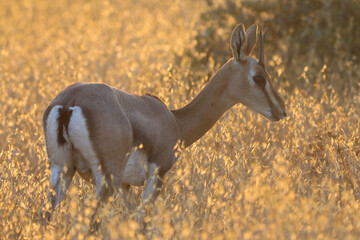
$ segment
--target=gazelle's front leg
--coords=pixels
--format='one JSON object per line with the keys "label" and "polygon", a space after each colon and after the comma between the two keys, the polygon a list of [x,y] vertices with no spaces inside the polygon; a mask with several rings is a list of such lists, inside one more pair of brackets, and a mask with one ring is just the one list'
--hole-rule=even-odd
{"label": "gazelle's front leg", "polygon": [[153,161],[149,161],[147,168],[147,178],[146,182],[142,196],[142,205],[146,205],[149,203],[153,203],[156,199],[160,192],[163,183],[163,179],[164,175],[173,165],[176,159],[172,148],[168,151],[164,151],[156,157]]}
{"label": "gazelle's front leg", "polygon": [[122,192],[122,197],[124,202],[127,209],[131,211],[132,210],[136,207],[136,206],[135,202],[133,198],[134,198],[133,194],[131,194],[131,186],[129,184],[123,183],[121,188]]}
{"label": "gazelle's front leg", "polygon": [[158,167],[153,163],[152,163],[148,165],[148,176],[141,199],[141,206],[139,220],[139,225],[140,223],[142,229],[145,229],[144,215],[145,207],[150,204],[154,203],[156,199],[160,192],[162,185],[163,181],[161,177],[159,176],[158,171]]}
{"label": "gazelle's front leg", "polygon": [[156,198],[160,192],[162,184],[162,180],[159,175],[158,173],[158,169],[159,169],[155,163],[152,163],[148,165],[148,176],[144,189],[142,196],[142,205],[147,205],[150,201],[150,203],[154,202]]}

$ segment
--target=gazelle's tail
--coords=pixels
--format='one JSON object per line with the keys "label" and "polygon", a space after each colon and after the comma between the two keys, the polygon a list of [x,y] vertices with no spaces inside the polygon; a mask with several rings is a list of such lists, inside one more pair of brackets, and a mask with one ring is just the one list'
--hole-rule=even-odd
{"label": "gazelle's tail", "polygon": [[69,137],[68,130],[69,123],[73,110],[65,107],[61,107],[63,108],[59,108],[58,127],[58,135],[57,140],[59,145],[64,145],[65,143],[69,143],[69,140],[68,135]]}

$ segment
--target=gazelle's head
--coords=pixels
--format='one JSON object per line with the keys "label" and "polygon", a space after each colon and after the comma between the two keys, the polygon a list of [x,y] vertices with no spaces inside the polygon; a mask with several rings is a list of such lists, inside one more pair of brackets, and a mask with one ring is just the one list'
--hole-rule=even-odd
{"label": "gazelle's head", "polygon": [[257,25],[255,24],[250,27],[246,32],[243,24],[239,24],[235,28],[231,36],[230,42],[233,54],[233,58],[227,63],[230,64],[231,73],[229,77],[229,97],[236,102],[240,102],[249,108],[261,114],[271,121],[277,121],[286,117],[285,105],[283,100],[274,89],[270,81],[269,75],[267,73],[265,67],[264,44],[266,32],[263,35],[260,29],[260,34],[259,60],[256,59],[249,56],[251,53],[256,43],[257,35]]}

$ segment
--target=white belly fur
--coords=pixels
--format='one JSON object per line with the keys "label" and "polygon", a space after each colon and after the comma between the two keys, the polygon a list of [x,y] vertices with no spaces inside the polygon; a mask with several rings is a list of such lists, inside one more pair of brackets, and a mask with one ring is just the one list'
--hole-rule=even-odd
{"label": "white belly fur", "polygon": [[132,152],[131,152],[126,166],[124,172],[122,183],[131,185],[136,186],[142,186],[144,183],[146,178],[146,174],[148,166],[148,158],[147,154],[144,150],[140,149],[136,149],[138,150],[132,150]]}

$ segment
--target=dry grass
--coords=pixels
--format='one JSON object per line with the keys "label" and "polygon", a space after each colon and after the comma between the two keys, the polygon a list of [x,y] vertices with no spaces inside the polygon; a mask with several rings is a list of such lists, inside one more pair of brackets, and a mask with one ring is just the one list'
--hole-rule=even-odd
{"label": "dry grass", "polygon": [[[324,70],[317,73],[310,70],[297,78],[301,86],[290,93],[282,91],[290,116],[285,120],[274,124],[240,106],[233,108],[198,142],[184,151],[175,166],[166,176],[164,187],[154,207],[147,209],[147,233],[141,232],[137,223],[138,211],[130,212],[124,208],[122,200],[117,196],[101,210],[102,222],[99,232],[90,238],[119,239],[137,238],[170,239],[324,239],[356,239],[360,234],[359,156],[360,152],[360,99],[358,93],[349,93],[347,98],[339,100],[332,87],[327,84],[327,79],[343,80],[336,73],[328,76]],[[181,66],[174,66],[174,56],[193,46],[195,23],[203,5],[185,1],[138,1],[136,5],[130,1],[38,1],[23,0],[15,2],[1,1],[0,6],[0,203],[0,239],[86,239],[91,214],[94,207],[94,188],[76,177],[60,207],[56,209],[49,228],[45,231],[40,224],[39,212],[46,202],[46,194],[49,188],[47,162],[41,123],[42,112],[53,97],[68,84],[81,81],[95,81],[104,82],[134,93],[150,92],[160,97],[172,108],[185,104],[200,90],[207,80],[194,81],[194,74],[189,69],[189,60],[184,59]],[[271,62],[274,80],[284,70],[279,59],[274,57]],[[310,85],[307,80],[308,74],[317,80],[315,85]],[[285,88],[289,83],[275,81],[277,86]],[[224,46],[224,51],[230,51],[229,46]],[[142,189],[134,189],[135,194]]]}

